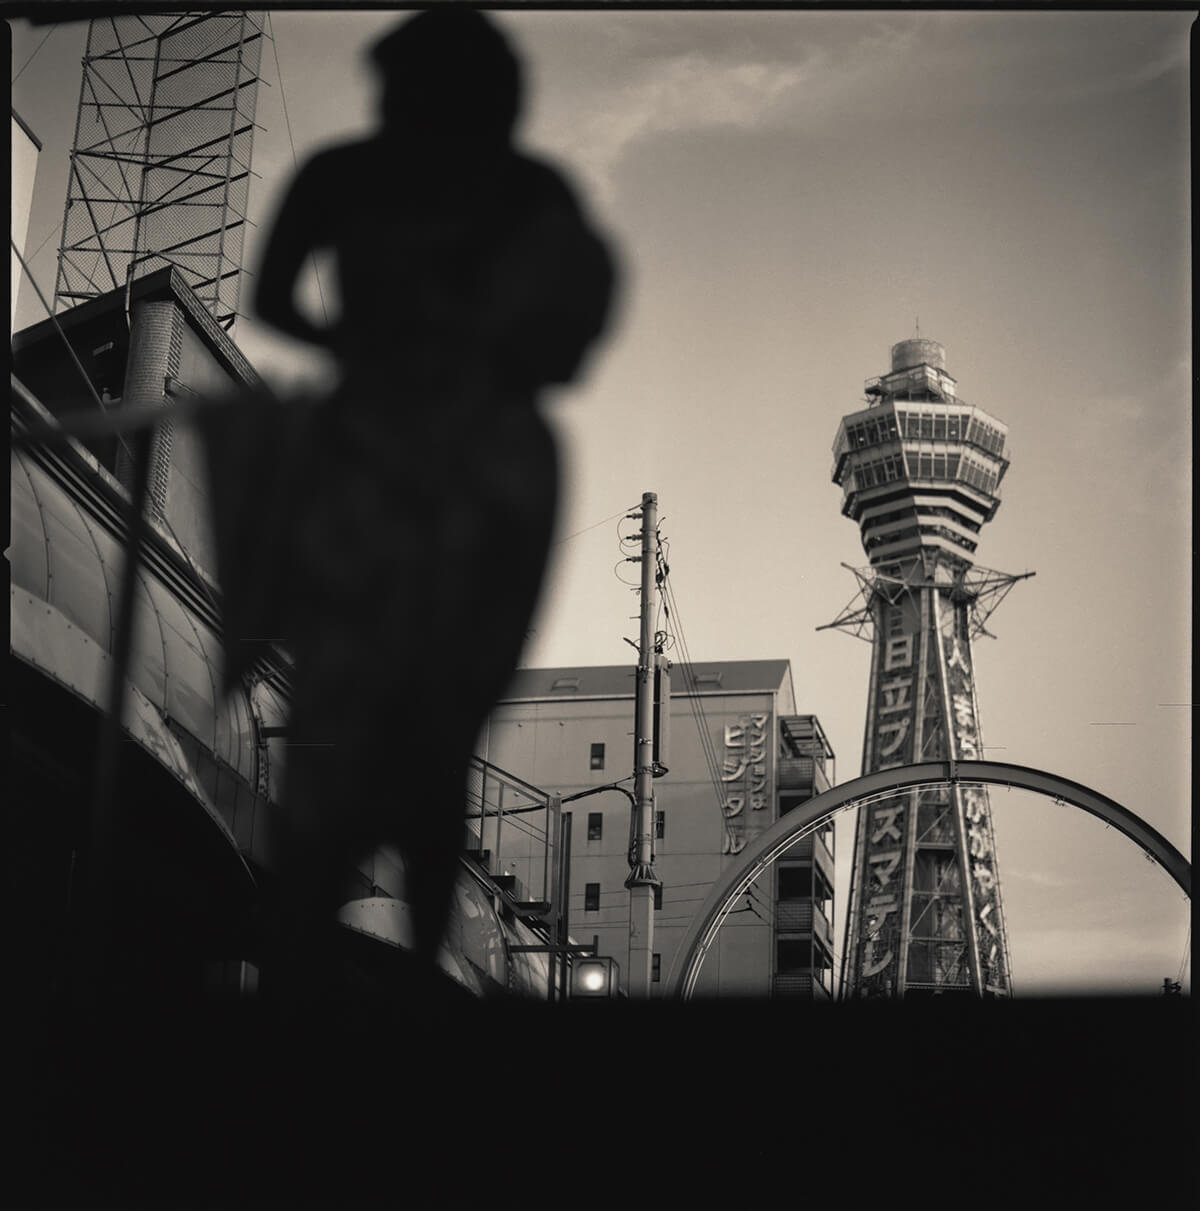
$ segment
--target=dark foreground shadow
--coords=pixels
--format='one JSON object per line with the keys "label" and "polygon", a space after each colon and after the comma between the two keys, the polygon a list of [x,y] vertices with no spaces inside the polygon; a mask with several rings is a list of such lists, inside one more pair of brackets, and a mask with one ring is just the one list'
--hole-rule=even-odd
{"label": "dark foreground shadow", "polygon": [[21,1089],[13,1141],[19,1161],[6,1183],[20,1206],[124,1206],[145,1198],[155,1206],[640,1207],[879,1207],[920,1198],[963,1207],[1188,1206],[1195,1192],[1193,1016],[1190,999],[828,1005],[769,1003],[520,1005],[458,1001],[397,1002],[381,997],[326,1007],[286,1027],[255,1009],[237,1005],[200,1014],[149,1005],[71,1025],[27,1097]]}
{"label": "dark foreground shadow", "polygon": [[[331,398],[277,404],[263,398],[213,412],[207,420],[220,577],[226,601],[227,685],[236,684],[269,639],[283,639],[294,657],[284,806],[269,841],[273,894],[265,917],[264,992],[290,1002],[338,982],[330,936],[348,868],[381,843],[394,843],[403,855],[419,960],[432,963],[445,927],[462,834],[468,763],[481,725],[516,665],[542,581],[559,488],[554,441],[536,406],[546,387],[571,382],[606,324],[614,283],[613,261],[559,172],[515,149],[511,136],[521,103],[520,65],[502,36],[487,17],[455,5],[407,19],[373,49],[383,80],[381,127],[373,137],[321,151],[299,170],[274,222],[258,277],[255,302],[261,317],[284,333],[329,349],[341,370]],[[340,314],[315,321],[296,304],[297,281],[312,252],[332,252],[342,299]]]}

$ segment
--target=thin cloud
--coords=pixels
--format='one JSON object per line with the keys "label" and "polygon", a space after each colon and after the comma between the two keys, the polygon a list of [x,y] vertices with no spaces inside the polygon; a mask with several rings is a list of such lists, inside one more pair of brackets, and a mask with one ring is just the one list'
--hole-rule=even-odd
{"label": "thin cloud", "polygon": [[[796,13],[712,14],[694,22],[617,22],[605,27],[578,22],[594,49],[590,62],[579,61],[576,77],[556,83],[572,97],[559,96],[540,107],[535,143],[566,158],[606,203],[612,201],[623,158],[657,137],[691,132],[796,130],[831,136],[861,127],[903,125],[919,136],[921,123],[940,123],[948,109],[1001,113],[1044,103],[1063,104],[1144,87],[1187,68],[1187,29],[1166,15],[1112,14],[1112,20],[1086,23],[1075,14],[985,14],[963,13],[881,14],[816,14]],[[654,51],[632,54],[628,45],[636,23],[641,25]],[[913,91],[913,76],[929,81],[929,88]]]}
{"label": "thin cloud", "polygon": [[1005,881],[1015,880],[1024,882],[1040,887],[1056,889],[1063,889],[1075,885],[1075,880],[1067,877],[1058,872],[1052,872],[1033,870],[1014,870],[1006,867],[1002,873]]}
{"label": "thin cloud", "polygon": [[585,175],[604,200],[612,200],[617,166],[633,147],[660,136],[715,129],[754,130],[769,124],[786,99],[797,91],[807,75],[802,65],[761,62],[721,63],[703,52],[695,51],[641,65],[640,77],[627,81],[569,126],[551,121],[543,127],[541,141],[568,154],[574,168]]}

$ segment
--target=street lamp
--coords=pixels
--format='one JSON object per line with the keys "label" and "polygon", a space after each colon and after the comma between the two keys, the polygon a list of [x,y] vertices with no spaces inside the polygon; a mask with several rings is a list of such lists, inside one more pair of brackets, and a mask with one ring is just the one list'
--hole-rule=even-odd
{"label": "street lamp", "polygon": [[608,957],[578,957],[573,964],[571,988],[571,997],[585,999],[613,998],[617,996],[619,987],[619,967],[615,959]]}

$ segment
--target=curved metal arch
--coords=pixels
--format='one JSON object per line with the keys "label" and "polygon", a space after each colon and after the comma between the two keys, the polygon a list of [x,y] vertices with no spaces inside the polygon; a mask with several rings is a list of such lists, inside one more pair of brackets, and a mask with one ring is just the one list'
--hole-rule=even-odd
{"label": "curved metal arch", "polygon": [[1191,899],[1191,863],[1151,826],[1133,812],[1099,792],[1049,772],[1007,763],[968,760],[919,763],[871,773],[828,790],[795,808],[755,840],[714,886],[683,938],[669,975],[669,996],[687,999],[692,995],[703,960],[728,912],[750,884],[795,842],[850,806],[915,788],[963,783],[1014,787],[1045,795],[1097,816],[1129,838],[1160,864]]}

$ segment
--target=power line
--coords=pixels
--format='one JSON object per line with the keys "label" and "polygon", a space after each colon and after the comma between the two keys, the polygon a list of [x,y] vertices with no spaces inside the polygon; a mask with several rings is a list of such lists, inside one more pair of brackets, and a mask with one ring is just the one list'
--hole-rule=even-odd
{"label": "power line", "polygon": [[[31,262],[38,254],[51,237],[62,230],[63,221],[59,220],[47,233],[40,242],[33,252],[28,255]],[[115,204],[112,212],[115,213]],[[110,213],[110,221],[112,216]]]}
{"label": "power line", "polygon": [[48,39],[55,31],[58,27],[58,23],[54,23],[50,28],[38,44],[32,53],[13,77],[10,84],[15,84],[22,74],[40,51]]}
{"label": "power line", "polygon": [[631,510],[627,507],[614,514],[560,539],[555,542],[555,546],[562,544],[589,531],[625,515]]}
{"label": "power line", "polygon": [[687,694],[688,703],[698,730],[700,742],[716,797],[717,804],[722,816],[722,826],[727,837],[730,833],[724,812],[726,798],[704,708],[696,689],[694,666],[669,572],[669,565],[662,556],[661,545],[656,556],[659,563],[659,583],[666,605],[666,613],[668,622],[673,614],[679,648],[684,658],[681,667],[694,692]]}

